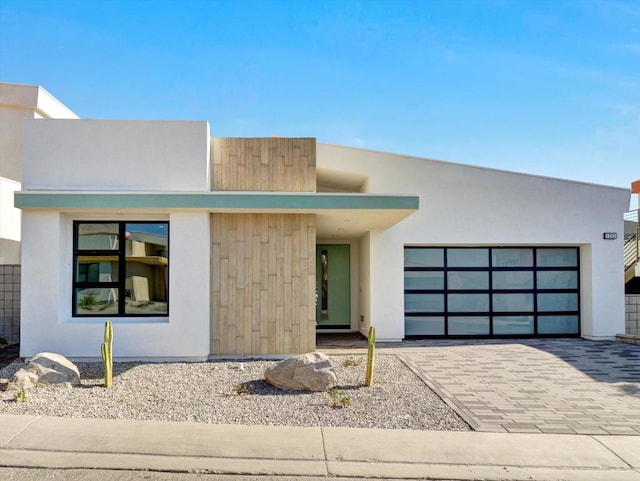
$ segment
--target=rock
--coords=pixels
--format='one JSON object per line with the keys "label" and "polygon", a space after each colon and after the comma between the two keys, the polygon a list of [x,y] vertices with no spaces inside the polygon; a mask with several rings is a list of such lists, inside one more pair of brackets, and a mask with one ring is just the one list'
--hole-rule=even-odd
{"label": "rock", "polygon": [[39,353],[30,360],[25,367],[19,370],[9,381],[6,390],[10,390],[25,391],[37,386],[58,386],[69,387],[80,384],[80,376],[78,368],[70,361],[60,354],[52,353]]}
{"label": "rock", "polygon": [[80,374],[78,368],[70,361],[62,355],[54,353],[39,353],[29,361],[26,368],[34,371],[38,376],[38,384],[57,384],[68,383],[72,385],[80,385]]}
{"label": "rock", "polygon": [[5,388],[6,391],[18,391],[16,392],[25,391],[25,392],[36,386],[38,378],[36,373],[25,368],[22,368],[15,373],[11,378]]}
{"label": "rock", "polygon": [[325,391],[333,387],[337,384],[337,377],[328,357],[324,353],[315,352],[298,355],[288,358],[265,370],[265,378],[268,383],[277,388],[291,390]]}

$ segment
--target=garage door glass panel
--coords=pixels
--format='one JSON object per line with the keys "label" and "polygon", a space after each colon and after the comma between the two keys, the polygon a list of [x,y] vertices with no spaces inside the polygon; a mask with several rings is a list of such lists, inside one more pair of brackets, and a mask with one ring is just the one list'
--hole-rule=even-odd
{"label": "garage door glass panel", "polygon": [[488,267],[489,263],[489,249],[461,248],[449,248],[447,251],[447,263],[448,267]]}
{"label": "garage door glass panel", "polygon": [[493,267],[529,267],[533,266],[533,249],[529,248],[494,248],[492,251],[492,263]]}
{"label": "garage door glass panel", "polygon": [[557,315],[553,316],[538,316],[538,332],[541,334],[564,334],[568,333],[579,334],[579,320],[578,316],[570,315]]}
{"label": "garage door glass panel", "polygon": [[534,294],[493,294],[493,312],[521,312],[525,311],[528,312],[533,310],[534,304]]}
{"label": "garage door glass panel", "polygon": [[577,267],[577,249],[573,248],[537,248],[537,267]]}
{"label": "garage door glass panel", "polygon": [[546,293],[542,294],[538,294],[538,311],[578,311],[578,298],[577,294],[569,293]]}
{"label": "garage door glass panel", "polygon": [[534,316],[494,316],[493,323],[494,334],[499,335],[529,335],[534,334]]}
{"label": "garage door glass panel", "polygon": [[538,289],[576,289],[578,286],[578,277],[576,271],[539,271],[537,274],[537,285]]}
{"label": "garage door glass panel", "polygon": [[448,308],[449,312],[489,312],[489,295],[485,294],[448,294]]}
{"label": "garage door glass panel", "polygon": [[442,267],[444,266],[444,249],[438,248],[405,248],[404,255],[405,263],[405,267],[411,268]]}
{"label": "garage door glass panel", "polygon": [[463,317],[449,317],[449,335],[488,335],[490,332],[490,318],[487,316],[467,316]]}
{"label": "garage door glass panel", "polygon": [[448,290],[486,290],[489,286],[489,277],[488,272],[464,271],[449,271],[447,274]]}
{"label": "garage door glass panel", "polygon": [[534,277],[532,271],[495,271],[492,273],[493,289],[498,290],[514,290],[533,289],[534,285]]}
{"label": "garage door glass panel", "polygon": [[444,289],[444,273],[441,271],[431,272],[433,271],[405,271],[405,290],[435,290]]}
{"label": "garage door glass panel", "polygon": [[435,312],[440,313],[444,312],[444,295],[440,294],[405,294],[405,308],[406,312]]}
{"label": "garage door glass panel", "polygon": [[405,331],[406,335],[445,335],[445,318],[442,316],[428,317],[418,316],[416,317],[405,317]]}

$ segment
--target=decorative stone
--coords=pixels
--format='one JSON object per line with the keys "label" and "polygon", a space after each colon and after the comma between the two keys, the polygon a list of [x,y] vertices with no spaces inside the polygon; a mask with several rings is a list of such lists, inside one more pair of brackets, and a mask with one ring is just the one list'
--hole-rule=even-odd
{"label": "decorative stone", "polygon": [[23,391],[27,391],[35,387],[37,383],[38,378],[36,374],[32,371],[22,368],[15,373],[11,378],[5,388],[6,391],[16,391],[18,392]]}
{"label": "decorative stone", "polygon": [[24,368],[20,369],[10,380],[5,390],[10,390],[25,391],[37,386],[58,386],[69,387],[80,384],[80,376],[78,368],[70,361],[60,354],[44,352],[38,354],[31,359]]}
{"label": "decorative stone", "polygon": [[314,352],[294,356],[286,359],[269,368],[265,372],[265,378],[268,383],[277,388],[281,389],[292,390],[325,391],[333,387],[337,384],[337,377],[328,357],[324,354],[319,352]]}

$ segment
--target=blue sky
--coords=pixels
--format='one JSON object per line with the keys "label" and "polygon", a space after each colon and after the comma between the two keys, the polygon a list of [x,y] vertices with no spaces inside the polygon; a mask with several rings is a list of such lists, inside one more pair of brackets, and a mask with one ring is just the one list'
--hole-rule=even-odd
{"label": "blue sky", "polygon": [[41,85],[83,118],[114,118],[208,120],[213,136],[314,136],[320,141],[624,187],[640,177],[640,0],[582,0],[335,1],[224,1],[186,0],[180,1],[4,0],[0,1],[0,81]]}

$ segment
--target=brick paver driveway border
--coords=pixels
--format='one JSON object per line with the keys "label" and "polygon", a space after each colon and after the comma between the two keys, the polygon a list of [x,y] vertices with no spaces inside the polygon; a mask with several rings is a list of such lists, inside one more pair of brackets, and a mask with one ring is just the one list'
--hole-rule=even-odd
{"label": "brick paver driveway border", "polygon": [[519,340],[407,341],[388,351],[397,355],[477,431],[499,432],[640,435],[640,346],[604,341],[592,341],[581,339],[532,339]]}

